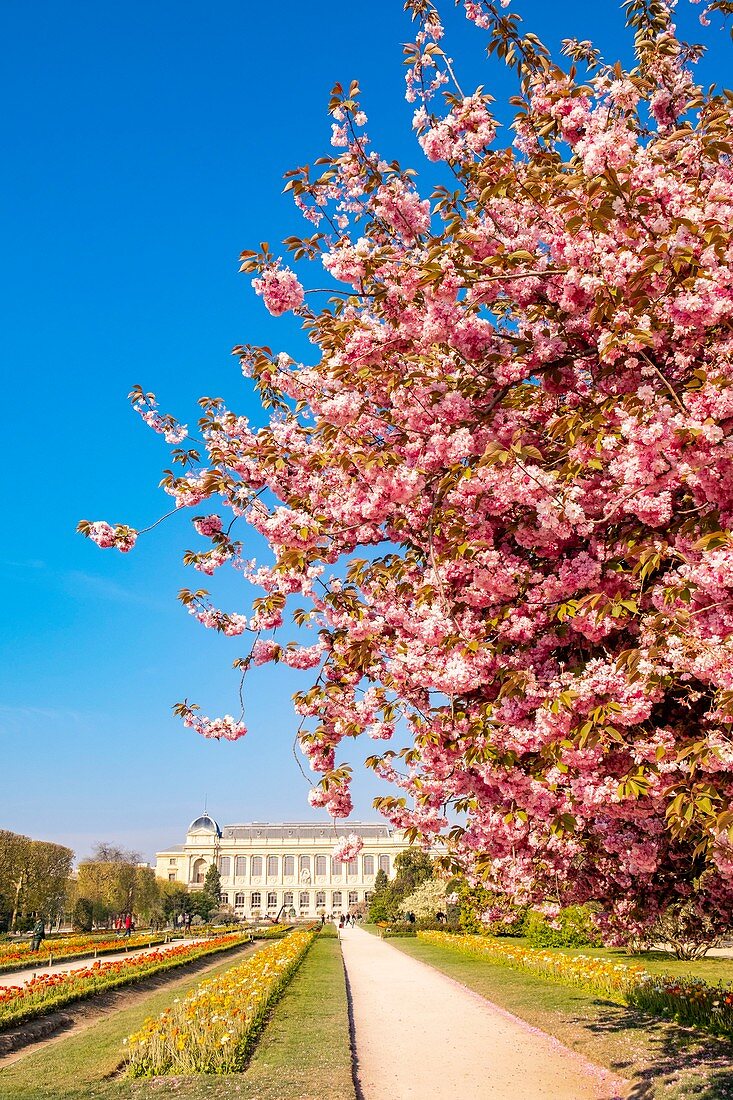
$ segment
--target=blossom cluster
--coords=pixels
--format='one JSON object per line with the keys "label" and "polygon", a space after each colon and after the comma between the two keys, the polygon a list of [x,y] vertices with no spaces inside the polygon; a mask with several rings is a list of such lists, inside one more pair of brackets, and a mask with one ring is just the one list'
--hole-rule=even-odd
{"label": "blossom cluster", "polygon": [[[419,30],[406,58],[418,140],[446,177],[430,198],[419,192],[413,173],[381,158],[362,131],[358,86],[335,87],[329,107],[336,147],[318,168],[289,172],[287,188],[317,234],[287,242],[295,257],[316,258],[336,288],[314,309],[297,275],[267,251],[243,253],[243,266],[272,314],[296,310],[315,354],[310,363],[247,345],[234,350],[270,419],[257,429],[218,399],[203,398],[199,428],[206,455],[163,483],[180,509],[211,499],[266,539],[272,561],[245,567],[223,533],[207,527],[214,544],[206,570],[230,560],[261,590],[249,615],[227,615],[190,592],[183,599],[203,625],[233,636],[255,632],[254,649],[237,663],[245,671],[270,660],[318,670],[311,687],[294,695],[302,749],[319,780],[309,800],[339,817],[351,812],[350,770],[339,761],[343,745],[364,734],[381,749],[368,764],[396,789],[378,805],[393,824],[431,842],[440,835],[463,870],[519,904],[599,902],[606,934],[640,932],[681,899],[725,920],[733,907],[733,412],[733,179],[727,143],[733,120],[731,100],[694,80],[695,51],[677,39],[669,4],[626,6],[636,51],[633,68],[606,65],[588,43],[567,41],[572,66],[554,62],[540,41],[490,3],[468,3],[465,11],[518,78],[511,146],[495,140],[489,96],[460,90],[437,12],[428,1],[407,0]],[[318,644],[301,647],[259,636],[284,627],[291,611],[297,628],[317,631]],[[208,736],[242,735],[239,726],[196,718],[188,723]],[[94,527],[101,545],[122,536]]]}

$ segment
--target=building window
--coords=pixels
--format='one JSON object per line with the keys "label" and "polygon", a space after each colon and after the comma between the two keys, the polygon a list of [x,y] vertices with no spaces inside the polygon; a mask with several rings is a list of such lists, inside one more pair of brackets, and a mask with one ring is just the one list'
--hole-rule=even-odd
{"label": "building window", "polygon": [[334,891],[332,897],[332,903],[334,908],[341,907],[342,903],[342,895],[341,891]]}
{"label": "building window", "polygon": [[227,893],[221,893],[219,899],[221,905],[229,905],[229,897]]}
{"label": "building window", "polygon": [[370,854],[371,855],[364,855],[363,860],[363,873],[365,877],[374,876],[374,856]]}
{"label": "building window", "polygon": [[342,873],[342,864],[340,860],[332,856],[332,875],[336,877],[341,877]]}
{"label": "building window", "polygon": [[293,855],[285,855],[283,861],[283,874],[286,876],[293,876],[295,873],[295,860]]}
{"label": "building window", "polygon": [[267,873],[268,877],[276,877],[278,873],[278,856],[267,856]]}
{"label": "building window", "polygon": [[318,891],[316,894],[316,907],[325,907],[325,891]]}
{"label": "building window", "polygon": [[169,865],[175,866],[177,862],[176,858],[170,858],[169,861]]}
{"label": "building window", "polygon": [[358,873],[358,860],[355,858],[347,862],[347,873],[349,876],[356,877]]}
{"label": "building window", "polygon": [[175,882],[177,879],[177,873],[175,871],[168,873],[168,880],[171,882]]}
{"label": "building window", "polygon": [[259,909],[261,906],[261,894],[258,890],[251,893],[251,909]]}
{"label": "building window", "polygon": [[246,873],[246,858],[243,856],[237,856],[235,859],[235,877],[245,877]]}
{"label": "building window", "polygon": [[318,876],[325,876],[327,873],[327,858],[323,855],[319,855],[315,857],[315,874]]}
{"label": "building window", "polygon": [[349,906],[356,905],[358,902],[358,891],[350,891],[348,895],[349,902]]}
{"label": "building window", "polygon": [[229,856],[222,856],[219,860],[219,872],[222,877],[228,878],[230,875],[231,860]]}
{"label": "building window", "polygon": [[193,862],[192,877],[192,881],[197,884],[203,884],[205,880],[206,862],[203,858],[198,858]]}
{"label": "building window", "polygon": [[267,897],[267,905],[268,909],[277,909],[277,894],[274,892],[268,892]]}
{"label": "building window", "polygon": [[301,891],[299,897],[299,905],[301,910],[307,910],[310,904],[309,893],[308,891]]}
{"label": "building window", "polygon": [[374,896],[372,891],[365,891],[364,899],[366,903],[370,903],[372,900],[373,896]]}
{"label": "building window", "polygon": [[379,870],[384,871],[388,876],[390,873],[390,857],[387,855],[380,855],[378,862],[379,866]]}
{"label": "building window", "polygon": [[252,877],[261,877],[262,873],[263,861],[261,856],[251,856],[251,873]]}
{"label": "building window", "polygon": [[235,907],[239,908],[243,908],[246,904],[245,893],[237,893],[235,897]]}
{"label": "building window", "polygon": [[303,872],[310,874],[311,866],[311,860],[309,855],[301,855],[299,858],[299,871],[302,875]]}
{"label": "building window", "polygon": [[286,891],[283,898],[283,903],[286,908],[289,909],[293,907],[293,891]]}

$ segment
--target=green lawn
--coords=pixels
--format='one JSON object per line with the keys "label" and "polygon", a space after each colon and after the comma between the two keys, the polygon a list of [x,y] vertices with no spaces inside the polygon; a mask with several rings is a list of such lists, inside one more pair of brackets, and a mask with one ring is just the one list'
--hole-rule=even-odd
{"label": "green lawn", "polygon": [[[314,1100],[354,1100],[347,1003],[340,947],[337,938],[319,935],[274,1012],[245,1073],[218,1077],[164,1078],[151,1081],[130,1081],[121,1076],[122,1039],[138,1029],[144,1018],[162,1011],[175,997],[184,995],[202,980],[202,974],[179,979],[134,1006],[100,1021],[77,1036],[68,1036],[0,1071],[0,1097],[4,1100],[141,1100],[176,1097],[192,1100]],[[205,973],[207,978],[224,972],[233,965],[231,960]]]}
{"label": "green lawn", "polygon": [[[656,1021],[617,1004],[579,992],[571,987],[539,979],[518,971],[412,938],[396,938],[385,941],[401,951],[432,966],[578,1051],[592,1061],[615,1071],[633,1082],[629,1096],[635,1100],[679,1100],[693,1096],[699,1100],[725,1100],[733,1097],[733,1046],[721,1040],[671,1024]],[[688,968],[698,964],[679,964]]]}

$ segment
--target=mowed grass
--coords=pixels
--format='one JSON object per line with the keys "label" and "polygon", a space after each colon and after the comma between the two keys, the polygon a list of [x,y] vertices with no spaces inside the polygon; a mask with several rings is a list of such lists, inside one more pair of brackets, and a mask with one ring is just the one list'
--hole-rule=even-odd
{"label": "mowed grass", "polygon": [[629,1099],[637,1100],[677,1100],[694,1097],[698,1100],[725,1100],[733,1097],[733,1045],[717,1038],[650,1018],[627,1008],[558,983],[543,980],[515,970],[410,938],[387,939],[390,945],[433,967],[559,1040],[595,1063],[611,1069],[630,1081]]}
{"label": "mowed grass", "polygon": [[[320,934],[273,1012],[247,1069],[243,1074],[165,1078],[133,1081],[122,1077],[123,1039],[138,1029],[144,1018],[162,1011],[177,996],[183,996],[203,979],[201,975],[171,984],[165,990],[92,1026],[81,1034],[62,1039],[0,1071],[0,1099],[9,1100],[156,1100],[175,1096],[184,1100],[340,1100],[354,1099],[347,1000],[340,946],[336,938]],[[232,966],[231,961],[206,973],[206,978],[222,973]]]}

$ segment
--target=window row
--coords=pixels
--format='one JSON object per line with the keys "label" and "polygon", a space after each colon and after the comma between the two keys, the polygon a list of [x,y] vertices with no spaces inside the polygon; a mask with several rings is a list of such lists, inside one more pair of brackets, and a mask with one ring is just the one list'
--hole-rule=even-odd
{"label": "window row", "polygon": [[[283,894],[282,906],[287,910],[293,908],[296,896],[301,910],[310,908],[311,895],[309,891],[302,891],[297,894],[289,891]],[[251,891],[249,904],[251,909],[260,909],[262,905],[262,891]],[[280,907],[276,892],[267,892],[267,911],[277,911]],[[247,904],[247,897],[245,893],[239,892],[234,895],[234,908],[244,908]],[[326,891],[316,891],[315,896],[315,908],[326,908]],[[343,891],[333,891],[331,903],[333,907],[340,907],[343,903]],[[347,891],[348,905],[356,905],[359,899],[357,891]],[[220,903],[228,906],[230,895],[224,891],[220,896]],[[365,901],[370,901],[371,895],[368,891],[365,895]]]}
{"label": "window row", "polygon": [[[262,877],[265,864],[267,877],[279,877],[281,857],[275,856],[257,856],[250,856],[250,873],[252,877]],[[305,873],[310,874],[313,869],[316,876],[326,876],[328,868],[327,856],[323,855],[299,855],[297,859],[297,871],[299,875]],[[362,874],[366,877],[374,876],[376,867],[390,875],[390,857],[386,855],[375,856],[371,854],[362,855]],[[292,876],[296,875],[296,856],[286,854],[282,859],[282,876]],[[247,856],[235,856],[233,860],[235,877],[244,877],[247,873]],[[232,872],[232,856],[220,856],[219,861],[219,873],[224,878],[230,877]],[[342,861],[331,857],[331,875],[341,875],[343,871]],[[358,859],[353,859],[347,863],[347,875],[358,875]]]}

